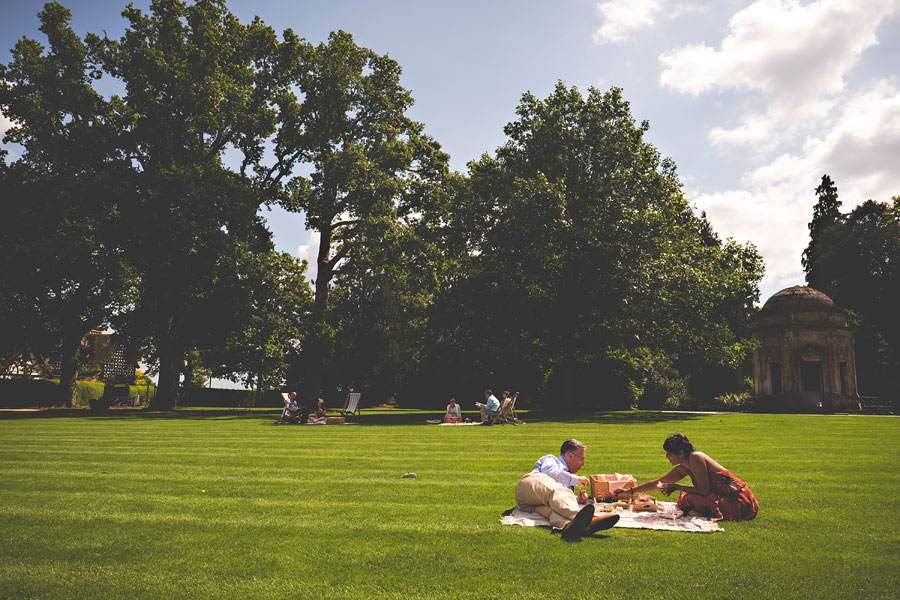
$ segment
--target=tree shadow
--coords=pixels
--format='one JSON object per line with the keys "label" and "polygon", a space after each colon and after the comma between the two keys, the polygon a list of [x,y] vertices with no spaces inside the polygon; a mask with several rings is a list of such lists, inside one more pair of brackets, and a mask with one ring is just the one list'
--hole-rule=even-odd
{"label": "tree shadow", "polygon": [[528,421],[533,423],[546,422],[578,424],[611,424],[616,425],[641,423],[645,424],[671,422],[679,422],[697,420],[705,415],[699,413],[646,411],[635,410],[637,411],[616,411],[592,413],[583,413],[566,415],[534,413],[528,416]]}
{"label": "tree shadow", "polygon": [[[44,418],[70,418],[74,417],[104,420],[194,420],[225,419],[257,421],[262,424],[275,426],[281,414],[280,409],[198,409],[184,408],[171,411],[153,411],[145,409],[115,408],[104,411],[97,411],[84,408],[67,409],[61,408],[44,409],[24,411],[0,410],[0,420],[8,420]],[[682,422],[700,419],[704,414],[684,412],[632,411],[615,411],[591,413],[559,414],[520,411],[520,416],[527,423],[517,426],[525,426],[529,423],[600,424],[620,425],[645,423]],[[440,419],[443,413],[434,411],[403,409],[363,409],[362,413],[353,417],[350,421],[361,426],[380,425],[408,426],[413,425],[431,425],[426,421]],[[474,413],[462,413],[474,422],[480,421],[479,414]],[[513,425],[493,425],[493,427],[510,427]],[[288,427],[292,424],[276,425]]]}

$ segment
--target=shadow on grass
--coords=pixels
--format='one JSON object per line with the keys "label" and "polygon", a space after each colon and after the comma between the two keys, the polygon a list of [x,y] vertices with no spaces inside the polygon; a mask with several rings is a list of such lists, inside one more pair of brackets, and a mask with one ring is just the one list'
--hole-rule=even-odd
{"label": "shadow on grass", "polygon": [[703,414],[684,412],[662,412],[633,410],[635,411],[620,411],[563,415],[552,414],[533,414],[528,416],[528,420],[535,423],[542,422],[584,424],[594,423],[599,424],[620,424],[677,422],[695,420],[701,418]]}
{"label": "shadow on grass", "polygon": [[[282,412],[278,409],[206,409],[184,408],[171,411],[152,411],[145,409],[112,409],[105,411],[96,411],[84,408],[69,409],[57,408],[36,410],[0,410],[0,420],[47,418],[70,418],[75,417],[108,420],[183,420],[228,419],[257,421],[262,425],[282,427],[296,427],[300,425],[275,424]],[[691,413],[641,411],[624,411],[570,414],[555,414],[520,411],[520,416],[526,423],[515,427],[527,427],[528,423],[607,424],[615,425],[641,423],[684,422],[701,418],[703,414]],[[442,413],[428,410],[393,409],[363,409],[362,414],[353,417],[352,421],[360,426],[377,425],[435,425],[425,422],[441,418]],[[478,413],[463,413],[464,417],[477,421]],[[493,425],[493,427],[514,427],[511,425]]]}

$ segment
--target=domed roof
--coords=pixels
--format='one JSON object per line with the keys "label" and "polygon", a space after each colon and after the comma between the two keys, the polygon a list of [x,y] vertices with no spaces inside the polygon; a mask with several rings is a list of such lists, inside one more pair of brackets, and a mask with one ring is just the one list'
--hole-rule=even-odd
{"label": "domed roof", "polygon": [[772,296],[769,299],[763,306],[763,310],[819,310],[833,308],[837,307],[831,298],[822,292],[810,287],[798,285],[783,289]]}

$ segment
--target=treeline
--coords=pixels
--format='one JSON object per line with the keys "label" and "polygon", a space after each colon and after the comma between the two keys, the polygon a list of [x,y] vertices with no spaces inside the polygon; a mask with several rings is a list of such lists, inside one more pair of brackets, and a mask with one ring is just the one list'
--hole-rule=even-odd
{"label": "treeline", "polygon": [[[160,374],[154,408],[175,406],[182,375],[187,383],[209,376],[229,377],[264,389],[284,385],[302,388],[305,398],[340,387],[365,390],[370,404],[390,399],[412,406],[443,405],[450,394],[469,399],[488,385],[515,387],[536,402],[558,408],[674,405],[741,388],[741,368],[751,345],[748,327],[764,266],[755,248],[721,240],[685,200],[674,163],[644,140],[649,124],[635,121],[620,89],[579,91],[559,83],[547,99],[523,95],[503,146],[469,164],[467,174],[449,172],[447,154],[406,114],[414,99],[400,84],[400,65],[356,44],[348,33],[337,32],[316,46],[285,30],[280,37],[258,19],[242,25],[219,0],[153,2],[148,14],[129,6],[122,14],[129,24],[121,39],[73,33],[68,9],[50,2],[39,15],[48,47],[25,37],[16,44],[9,65],[0,65],[0,108],[13,124],[5,138],[18,152],[0,161],[3,200],[0,248],[7,259],[0,288],[3,360],[29,353],[62,359],[61,401],[71,403],[81,339],[94,326],[109,325]],[[276,251],[258,209],[272,204],[300,214],[320,239],[313,285],[308,284],[308,265]]]}
{"label": "treeline", "polygon": [[900,387],[900,318],[897,307],[900,296],[900,196],[893,197],[891,203],[867,200],[847,213],[842,213],[837,186],[826,173],[816,189],[817,201],[809,227],[811,240],[802,258],[808,284],[828,294],[839,306],[848,309],[851,325],[854,329],[856,362],[860,394],[896,401]]}

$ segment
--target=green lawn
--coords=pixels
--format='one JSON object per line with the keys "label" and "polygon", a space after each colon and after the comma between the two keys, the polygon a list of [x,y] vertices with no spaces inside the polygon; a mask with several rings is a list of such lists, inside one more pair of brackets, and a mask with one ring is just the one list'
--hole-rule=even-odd
{"label": "green lawn", "polygon": [[[482,598],[896,598],[900,579],[900,419],[891,417],[613,413],[590,418],[489,427],[441,427],[424,424],[425,413],[364,411],[361,426],[274,426],[275,412],[233,413],[196,411],[176,416],[121,411],[105,416],[20,416],[0,420],[0,598]],[[724,533],[694,534],[618,529],[571,544],[543,529],[499,526],[500,512],[514,505],[514,485],[540,455],[557,451],[564,438],[575,437],[587,444],[587,463],[582,473],[627,472],[641,480],[664,473],[668,465],[660,445],[668,433],[685,432],[694,443],[752,486],[762,506],[756,521],[723,524]],[[406,471],[416,472],[417,479],[401,479]]]}

